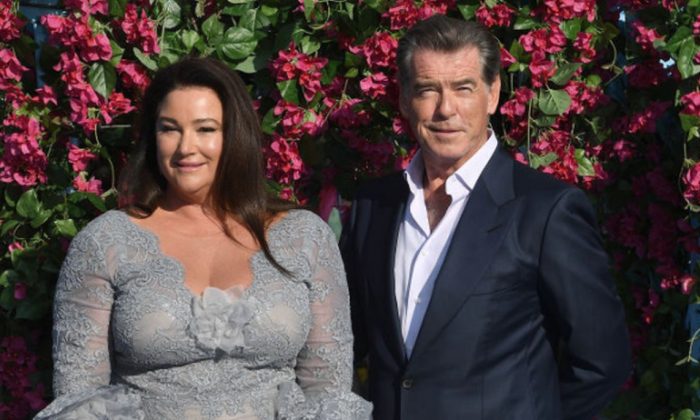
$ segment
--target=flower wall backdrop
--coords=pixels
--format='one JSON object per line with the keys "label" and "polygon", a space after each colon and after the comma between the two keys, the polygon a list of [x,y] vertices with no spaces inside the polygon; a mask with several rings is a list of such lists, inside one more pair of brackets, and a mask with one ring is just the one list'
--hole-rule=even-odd
{"label": "flower wall backdrop", "polygon": [[53,286],[67,246],[77,231],[99,213],[117,205],[115,182],[129,152],[139,98],[154,71],[188,54],[214,55],[244,74],[268,140],[265,150],[267,174],[276,193],[315,208],[338,229],[340,213],[362,180],[405,167],[416,148],[398,112],[394,61],[398,38],[412,23],[437,13],[478,20],[490,27],[502,43],[504,86],[499,113],[492,120],[495,131],[516,159],[587,190],[596,205],[627,314],[635,355],[635,372],[607,413],[610,418],[689,419],[700,409],[698,365],[693,352],[696,318],[686,325],[686,310],[695,315],[696,294],[700,183],[700,0],[608,0],[469,1],[203,0],[180,2],[173,0],[64,0],[65,13],[41,18],[50,38],[38,54],[14,0],[0,0],[0,349],[0,418],[19,419],[30,416],[50,400],[50,315]]}

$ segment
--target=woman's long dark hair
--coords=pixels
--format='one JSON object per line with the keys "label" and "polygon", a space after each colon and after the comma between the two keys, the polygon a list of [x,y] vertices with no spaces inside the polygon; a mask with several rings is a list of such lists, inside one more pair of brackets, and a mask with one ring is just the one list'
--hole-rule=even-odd
{"label": "woman's long dark hair", "polygon": [[239,76],[225,64],[212,58],[199,58],[189,57],[158,71],[144,94],[136,134],[136,143],[128,164],[120,180],[120,195],[125,202],[122,207],[129,215],[139,218],[147,217],[155,211],[167,187],[167,181],[161,173],[157,162],[156,125],[160,105],[166,96],[175,89],[187,87],[204,87],[212,89],[221,101],[223,112],[223,142],[221,155],[209,196],[209,204],[215,216],[221,223],[226,235],[235,240],[227,224],[227,218],[232,215],[253,235],[270,263],[285,274],[290,273],[272,257],[265,235],[265,229],[277,213],[296,207],[292,204],[274,197],[266,187],[264,175],[262,149],[262,134],[257,116],[246,88]]}

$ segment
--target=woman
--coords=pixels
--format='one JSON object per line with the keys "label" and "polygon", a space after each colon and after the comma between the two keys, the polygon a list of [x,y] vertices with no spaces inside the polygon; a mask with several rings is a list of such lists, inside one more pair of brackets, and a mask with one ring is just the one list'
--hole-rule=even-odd
{"label": "woman", "polygon": [[54,307],[54,389],[57,399],[38,416],[42,418],[254,419],[368,418],[371,405],[350,392],[352,361],[348,297],[342,265],[332,232],[316,215],[272,198],[266,193],[262,164],[260,127],[243,82],[224,64],[208,58],[188,58],[158,72],[144,96],[139,139],[120,193],[130,201],[121,211],[110,211],[94,220],[74,238],[59,276]]}

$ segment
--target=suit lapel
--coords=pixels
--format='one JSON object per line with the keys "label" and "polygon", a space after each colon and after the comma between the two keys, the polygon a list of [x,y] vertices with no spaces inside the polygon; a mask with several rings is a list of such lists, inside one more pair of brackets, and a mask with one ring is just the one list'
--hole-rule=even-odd
{"label": "suit lapel", "polygon": [[388,346],[398,361],[403,362],[406,358],[400,326],[394,288],[394,266],[396,243],[400,224],[402,220],[409,191],[404,179],[399,173],[382,199],[373,203],[372,214],[372,222],[369,235],[371,246],[365,248],[366,252],[362,259],[371,267],[376,267],[381,269],[369,270],[374,276],[369,279],[370,296],[373,298],[377,315],[382,318],[375,321],[386,327],[387,334],[386,338]]}
{"label": "suit lapel", "polygon": [[513,162],[511,157],[499,147],[483,171],[472,192],[456,227],[442,266],[436,279],[430,302],[418,335],[413,354],[418,354],[439,334],[441,330],[452,318],[466,301],[499,247],[505,232],[513,207],[509,205],[514,197],[513,186]]}

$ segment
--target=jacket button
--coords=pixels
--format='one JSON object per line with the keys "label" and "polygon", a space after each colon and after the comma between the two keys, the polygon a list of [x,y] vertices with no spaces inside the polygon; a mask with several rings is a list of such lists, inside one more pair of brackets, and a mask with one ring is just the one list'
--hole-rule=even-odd
{"label": "jacket button", "polygon": [[401,383],[401,387],[404,389],[408,389],[412,388],[413,384],[413,379],[412,379],[406,378],[408,379],[403,379]]}

